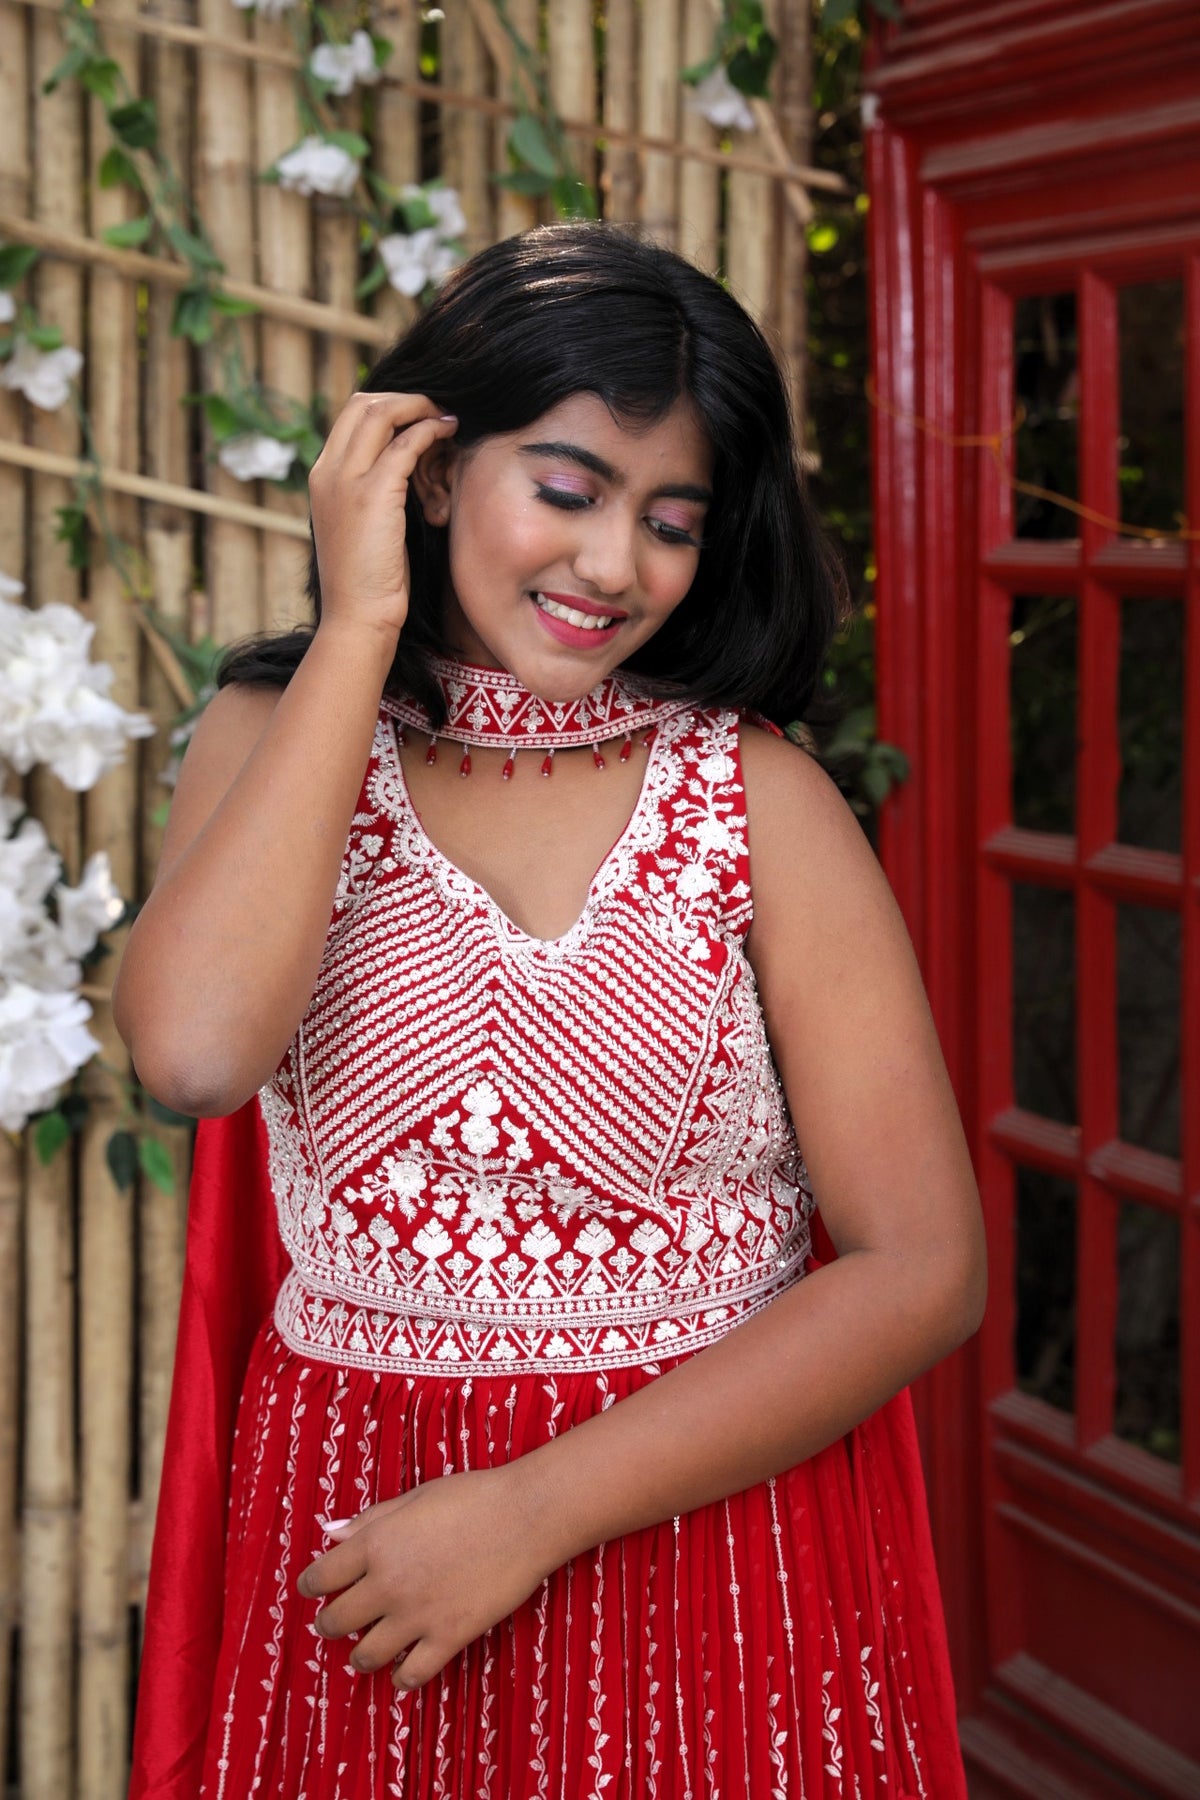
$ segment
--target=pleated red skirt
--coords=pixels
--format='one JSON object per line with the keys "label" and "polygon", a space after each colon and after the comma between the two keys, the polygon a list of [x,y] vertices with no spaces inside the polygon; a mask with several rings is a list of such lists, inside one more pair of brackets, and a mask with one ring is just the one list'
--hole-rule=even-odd
{"label": "pleated red skirt", "polygon": [[446,1379],[370,1373],[296,1358],[267,1323],[252,1349],[234,1446],[224,1619],[202,1768],[205,1800],[392,1800],[534,1800],[534,1796],[734,1800],[747,1796],[888,1796],[952,1800],[965,1795],[944,1631],[907,1392],[823,1453],[763,1484],[576,1558],[423,1688],[398,1696],[386,1672],[361,1676],[348,1665],[349,1640],[324,1640],[313,1627],[318,1604],[296,1594],[298,1573],[328,1546],[317,1517],[342,1517],[446,1472],[507,1462],[654,1378],[649,1370]]}

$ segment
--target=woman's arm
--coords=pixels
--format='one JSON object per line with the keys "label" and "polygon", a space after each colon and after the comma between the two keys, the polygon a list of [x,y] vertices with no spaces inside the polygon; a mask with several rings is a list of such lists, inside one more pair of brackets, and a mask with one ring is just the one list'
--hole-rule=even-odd
{"label": "woman's arm", "polygon": [[[432,1508],[454,1514],[455,1558],[438,1576],[443,1594],[473,1537],[485,1552],[471,1569],[472,1598],[461,1616],[485,1629],[493,1585],[503,1599],[595,1544],[691,1510],[795,1465],[837,1439],[978,1328],[985,1294],[985,1247],[977,1192],[958,1115],[913,953],[895,901],[854,816],[826,776],[803,752],[756,731],[742,734],[756,915],[748,943],[771,1042],[823,1217],[839,1259],[806,1277],[753,1317],[657,1380],[497,1472],[434,1483],[422,1515],[413,1507],[422,1490],[402,1499],[409,1550],[428,1560],[436,1536]],[[408,1687],[428,1678],[459,1645],[412,1628],[424,1620],[405,1605],[354,1652],[356,1666],[375,1668],[415,1641],[397,1682]],[[364,1573],[352,1539],[320,1560],[305,1578],[305,1592],[327,1593]],[[343,1593],[320,1617],[330,1635],[370,1622],[380,1589]],[[413,1555],[396,1555],[391,1580],[414,1586]],[[496,1534],[498,1504],[507,1534]]]}

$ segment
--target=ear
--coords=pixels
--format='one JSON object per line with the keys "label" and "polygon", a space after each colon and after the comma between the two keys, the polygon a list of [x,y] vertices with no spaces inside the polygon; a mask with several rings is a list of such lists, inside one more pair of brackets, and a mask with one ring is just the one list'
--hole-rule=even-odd
{"label": "ear", "polygon": [[426,450],[417,461],[410,479],[422,508],[426,522],[434,526],[445,526],[449,523],[453,483],[452,476],[457,454],[457,447],[452,440],[439,439]]}

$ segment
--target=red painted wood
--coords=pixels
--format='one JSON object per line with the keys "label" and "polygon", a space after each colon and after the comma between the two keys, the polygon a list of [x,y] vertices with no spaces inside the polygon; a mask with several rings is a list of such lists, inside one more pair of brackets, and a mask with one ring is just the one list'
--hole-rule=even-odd
{"label": "red painted wood", "polygon": [[[979,1791],[1036,1797],[1200,1793],[1200,1711],[1194,1700],[1200,1657],[1200,1100],[1186,1106],[1182,1162],[1119,1141],[1114,922],[1118,904],[1182,912],[1184,1095],[1200,1097],[1200,546],[1135,542],[1086,523],[1075,540],[1013,541],[1011,494],[989,451],[950,440],[1003,432],[1012,418],[1012,306],[1021,296],[1076,291],[1080,342],[1080,499],[1097,512],[1115,515],[1118,418],[1116,292],[1124,283],[1188,276],[1189,517],[1200,522],[1200,59],[1193,0],[906,0],[902,21],[876,38],[868,117],[876,447],[880,730],[910,753],[914,777],[886,809],[880,845],[921,959],[973,1150],[989,1232],[992,1296],[975,1352],[921,1387],[923,1439],[969,1758]],[[1141,596],[1176,599],[1187,608],[1185,839],[1180,857],[1116,843],[1121,602]],[[1112,1436],[1117,1208],[1130,1200],[1181,1219],[1185,1439],[1182,1469]],[[1014,594],[1078,595],[1080,679],[1075,834],[1035,833],[1013,823],[1008,732],[1009,618]],[[1068,1125],[1018,1109],[1013,1089],[1012,886],[1015,881],[1075,894],[1079,1120]],[[1015,1180],[1021,1166],[1075,1182],[1079,1199],[1075,1417],[1017,1389],[1014,1370]]]}

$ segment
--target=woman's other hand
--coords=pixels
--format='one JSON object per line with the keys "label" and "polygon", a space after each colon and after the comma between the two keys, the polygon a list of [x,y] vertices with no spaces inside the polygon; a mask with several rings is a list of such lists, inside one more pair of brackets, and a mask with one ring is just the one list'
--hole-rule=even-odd
{"label": "woman's other hand", "polygon": [[420,457],[437,441],[454,435],[458,420],[440,415],[434,402],[422,395],[373,392],[353,394],[341,411],[309,476],[309,499],[320,581],[322,622],[369,627],[394,643],[406,620],[409,601],[409,566],[406,542],[406,503],[409,481]]}
{"label": "woman's other hand", "polygon": [[431,1679],[464,1647],[513,1612],[534,1591],[554,1566],[539,1559],[536,1533],[526,1528],[519,1477],[511,1466],[452,1474],[423,1483],[400,1497],[377,1504],[341,1526],[326,1528],[339,1542],[300,1574],[298,1592],[309,1598],[330,1596],[317,1614],[316,1627],[325,1638],[362,1633],[348,1660],[360,1673],[374,1672],[403,1657],[391,1673],[394,1687],[405,1692]]}

